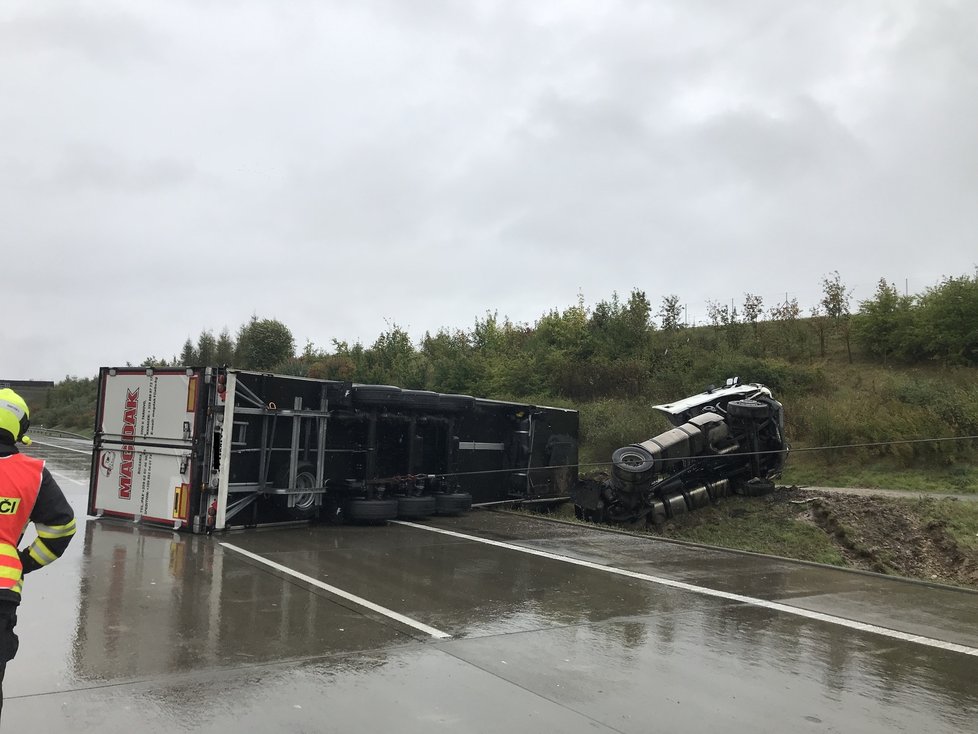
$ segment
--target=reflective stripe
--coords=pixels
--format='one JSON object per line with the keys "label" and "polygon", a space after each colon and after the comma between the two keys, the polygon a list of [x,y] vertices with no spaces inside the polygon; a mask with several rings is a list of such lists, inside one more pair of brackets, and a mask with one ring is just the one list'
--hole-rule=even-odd
{"label": "reflective stripe", "polygon": [[32,544],[29,549],[30,556],[38,563],[42,566],[44,566],[58,559],[57,556],[50,551],[41,539],[37,538]]}
{"label": "reflective stripe", "polygon": [[69,523],[59,526],[49,526],[37,523],[35,525],[38,537],[49,539],[53,539],[67,537],[73,535],[76,530],[76,524],[73,518]]}
{"label": "reflective stripe", "polygon": [[18,594],[21,592],[23,572],[20,557],[16,548],[6,543],[0,543],[0,589],[8,589]]}

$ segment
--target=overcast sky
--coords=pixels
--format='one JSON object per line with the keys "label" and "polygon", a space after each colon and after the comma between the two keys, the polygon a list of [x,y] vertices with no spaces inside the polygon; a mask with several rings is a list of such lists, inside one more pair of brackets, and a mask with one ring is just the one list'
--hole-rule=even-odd
{"label": "overcast sky", "polygon": [[174,355],[203,329],[234,331],[253,314],[285,322],[299,343],[330,348],[332,339],[370,343],[393,322],[418,338],[441,327],[468,328],[488,310],[530,323],[548,310],[643,289],[657,311],[663,295],[679,294],[692,320],[705,318],[707,300],[742,303],[745,291],[763,296],[766,307],[792,296],[806,309],[818,301],[821,278],[837,269],[857,300],[870,297],[880,276],[917,293],[948,275],[971,275],[978,261],[978,3],[898,0],[724,1],[263,0],[69,1],[4,0],[0,5],[0,236],[4,245],[0,379],[52,379],[94,375],[98,367]]}

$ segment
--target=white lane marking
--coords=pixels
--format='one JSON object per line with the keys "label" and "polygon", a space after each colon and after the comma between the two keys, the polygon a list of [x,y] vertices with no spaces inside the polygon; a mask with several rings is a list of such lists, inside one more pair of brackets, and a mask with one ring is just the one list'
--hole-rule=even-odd
{"label": "white lane marking", "polygon": [[439,639],[448,639],[451,635],[387,608],[301,573],[251,552],[229,543],[221,542],[220,545],[284,573],[366,608]]}
{"label": "white lane marking", "polygon": [[860,622],[842,617],[822,613],[780,603],[732,593],[657,576],[621,569],[550,552],[544,551],[405,521],[392,521],[392,523],[515,551],[626,577],[650,582],[672,588],[746,604],[883,636],[899,640],[978,657],[978,648],[968,646],[919,635],[915,635],[889,628]]}
{"label": "white lane marking", "polygon": [[45,442],[44,441],[32,440],[32,443],[44,446],[47,446],[63,450],[72,452],[85,454],[90,456],[92,454],[92,450],[84,451],[86,450],[75,449],[67,447],[57,444]]}
{"label": "white lane marking", "polygon": [[89,486],[89,483],[68,476],[60,472],[52,471],[49,467],[49,472],[56,478],[59,480],[65,480],[76,484],[80,486],[87,487]]}

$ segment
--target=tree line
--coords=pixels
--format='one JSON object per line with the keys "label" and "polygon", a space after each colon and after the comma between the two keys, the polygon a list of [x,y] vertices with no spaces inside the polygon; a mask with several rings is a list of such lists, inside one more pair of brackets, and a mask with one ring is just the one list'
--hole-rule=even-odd
{"label": "tree line", "polygon": [[[616,293],[588,308],[581,296],[576,304],[544,313],[533,324],[517,323],[489,311],[469,329],[442,328],[428,333],[416,344],[402,327],[393,324],[369,345],[334,340],[329,351],[308,344],[297,354],[291,331],[281,322],[253,317],[232,339],[226,329],[216,338],[206,330],[194,342],[188,338],[176,364],[222,364],[318,378],[394,384],[406,387],[504,397],[546,396],[573,400],[646,395],[698,387],[705,377],[740,367],[778,382],[778,368],[787,364],[814,365],[831,358],[908,364],[935,363],[945,366],[978,366],[978,275],[950,277],[916,295],[901,295],[891,283],[881,278],[873,297],[853,307],[852,294],[837,271],[822,277],[820,301],[805,313],[795,298],[766,307],[761,296],[745,292],[741,307],[708,301],[708,325],[692,329],[685,324],[680,298],[673,294],[662,297],[656,311],[645,292],[635,288],[624,300]],[[144,364],[166,364],[150,357]]]}
{"label": "tree line", "polygon": [[[531,324],[514,322],[491,311],[476,319],[471,329],[443,328],[425,334],[417,343],[398,324],[392,324],[369,345],[333,340],[329,350],[308,343],[299,351],[289,327],[276,320],[254,316],[233,335],[225,328],[216,336],[205,329],[170,359],[146,358],[142,366],[221,365],[301,376],[379,384],[575,406],[583,402],[605,400],[667,401],[702,390],[706,385],[732,375],[767,384],[784,396],[807,394],[825,384],[824,365],[831,362],[974,367],[978,364],[978,275],[951,277],[917,295],[901,295],[893,285],[881,278],[873,297],[854,305],[850,290],[836,271],[823,277],[820,301],[805,312],[794,298],[767,307],[761,297],[746,292],[740,306],[708,301],[708,324],[693,329],[686,325],[679,296],[662,296],[656,309],[643,290],[634,289],[624,299],[616,293],[590,307],[582,300],[563,309],[551,309]],[[63,411],[62,422],[87,399],[94,406],[94,381],[67,378],[52,394],[49,405]]]}

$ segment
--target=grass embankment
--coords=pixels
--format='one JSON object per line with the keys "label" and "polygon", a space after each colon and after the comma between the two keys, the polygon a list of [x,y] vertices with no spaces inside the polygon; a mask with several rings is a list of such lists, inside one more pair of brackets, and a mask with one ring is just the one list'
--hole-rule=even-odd
{"label": "grass embankment", "polygon": [[[906,577],[978,588],[978,502],[928,497],[906,499],[863,495],[823,494],[781,486],[774,494],[762,498],[726,497],[718,503],[667,522],[663,527],[641,526],[627,529],[665,538],[853,568]],[[559,508],[557,515],[564,519],[574,518],[572,506]]]}

